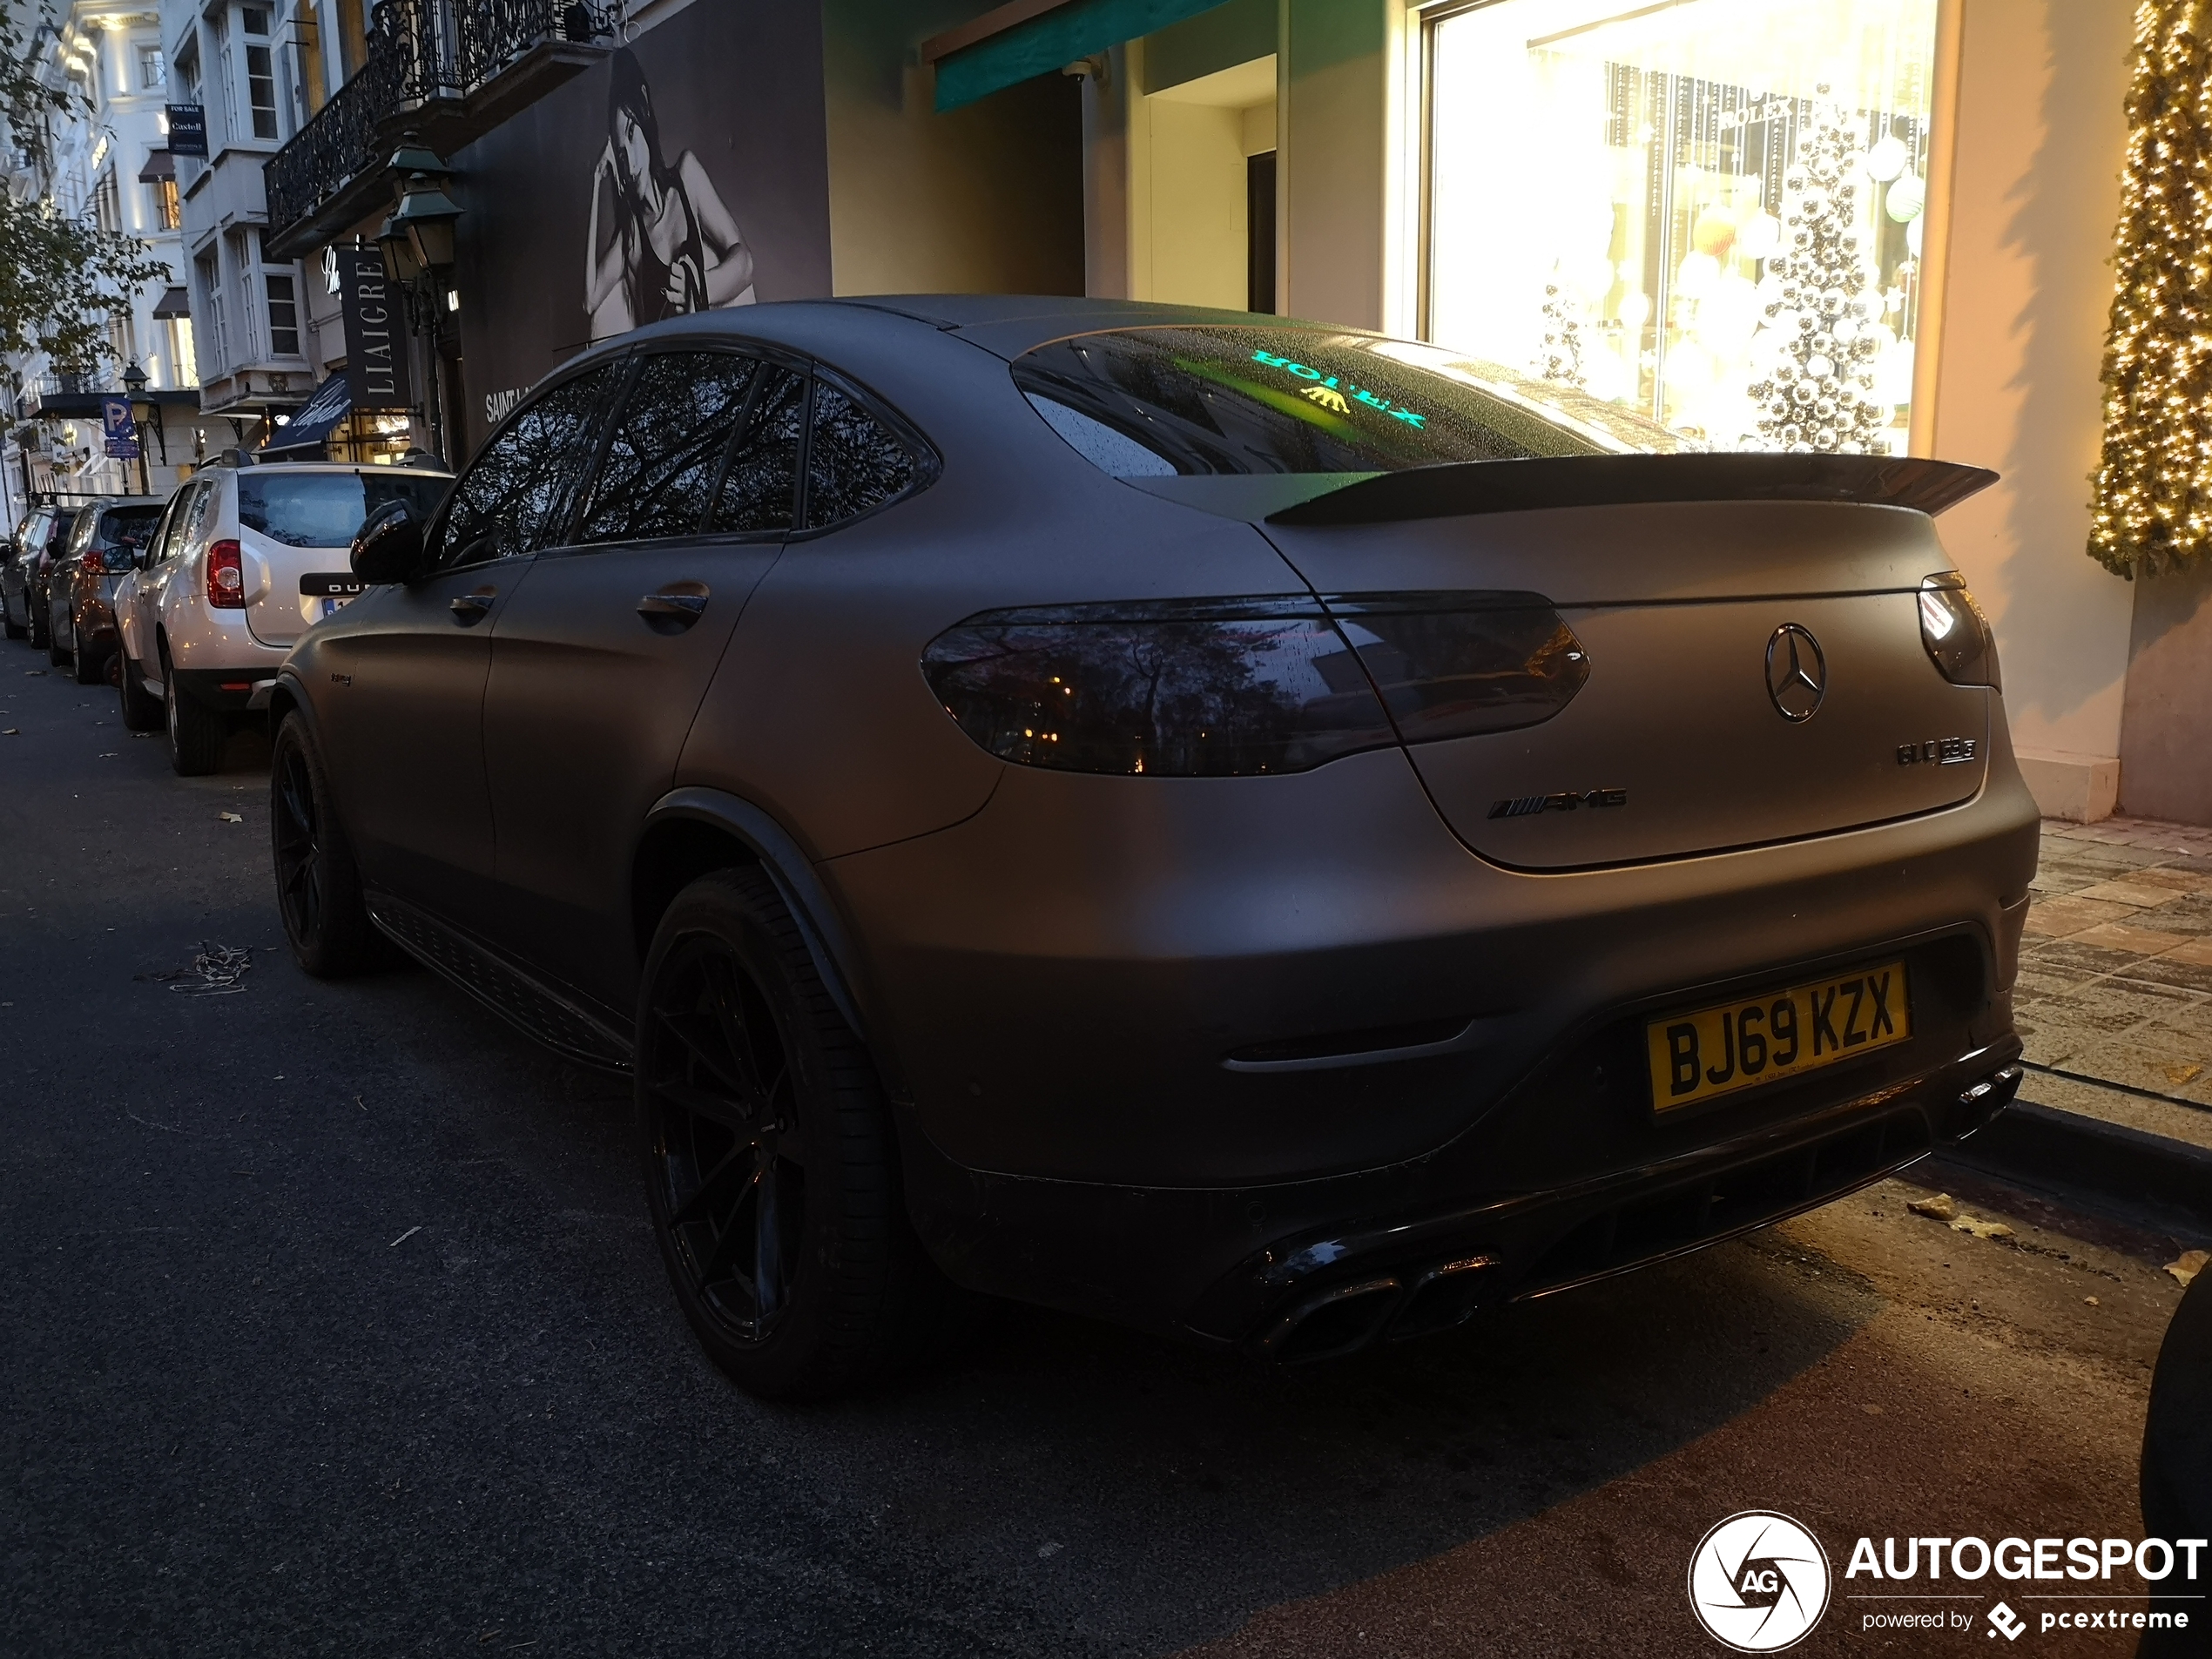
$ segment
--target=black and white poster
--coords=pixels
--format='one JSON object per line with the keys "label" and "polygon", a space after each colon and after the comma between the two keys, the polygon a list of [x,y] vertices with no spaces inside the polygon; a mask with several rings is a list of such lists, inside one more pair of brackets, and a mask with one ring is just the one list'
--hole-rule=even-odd
{"label": "black and white poster", "polygon": [[448,188],[462,206],[458,262],[469,448],[535,381],[588,344],[672,315],[830,292],[830,251],[819,0],[697,0],[681,13],[634,39],[453,158],[459,176]]}

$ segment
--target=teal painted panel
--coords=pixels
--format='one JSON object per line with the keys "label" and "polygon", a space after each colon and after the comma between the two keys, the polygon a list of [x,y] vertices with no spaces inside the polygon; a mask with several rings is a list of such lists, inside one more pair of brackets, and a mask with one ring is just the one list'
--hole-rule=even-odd
{"label": "teal painted panel", "polygon": [[1057,71],[1069,63],[1177,23],[1224,3],[1224,0],[1076,0],[947,57],[936,64],[935,107],[941,111],[958,108],[1019,82]]}

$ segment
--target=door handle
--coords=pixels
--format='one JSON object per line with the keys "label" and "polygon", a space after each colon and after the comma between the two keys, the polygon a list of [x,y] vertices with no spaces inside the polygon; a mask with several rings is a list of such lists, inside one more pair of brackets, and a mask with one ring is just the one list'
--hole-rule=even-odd
{"label": "door handle", "polygon": [[455,621],[460,625],[471,627],[488,613],[496,597],[496,590],[488,589],[453,598],[448,604]]}
{"label": "door handle", "polygon": [[658,631],[671,631],[688,628],[701,617],[711,597],[703,583],[676,584],[644,597],[637,606],[637,614]]}

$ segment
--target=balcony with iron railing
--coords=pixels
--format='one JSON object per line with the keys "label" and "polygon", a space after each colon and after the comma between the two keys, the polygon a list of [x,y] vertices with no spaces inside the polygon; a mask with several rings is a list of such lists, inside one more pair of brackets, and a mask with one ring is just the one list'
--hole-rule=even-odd
{"label": "balcony with iron railing", "polygon": [[295,258],[369,215],[389,197],[388,159],[403,137],[448,155],[497,125],[604,56],[620,25],[621,0],[603,8],[564,0],[386,0],[376,9],[363,66],[269,159],[263,174],[270,227],[264,242],[271,257]]}

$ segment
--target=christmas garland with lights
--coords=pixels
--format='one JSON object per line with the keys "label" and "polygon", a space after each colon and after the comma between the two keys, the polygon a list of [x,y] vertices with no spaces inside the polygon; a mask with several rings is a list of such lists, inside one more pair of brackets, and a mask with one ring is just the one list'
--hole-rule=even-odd
{"label": "christmas garland with lights", "polygon": [[2124,576],[2177,569],[2212,554],[2212,31],[2208,31],[2208,0],[2142,0],[2136,10],[2135,68],[2126,105],[2130,132],[2114,255],[2115,287],[2103,363],[2103,434],[2087,551],[2101,563]]}

